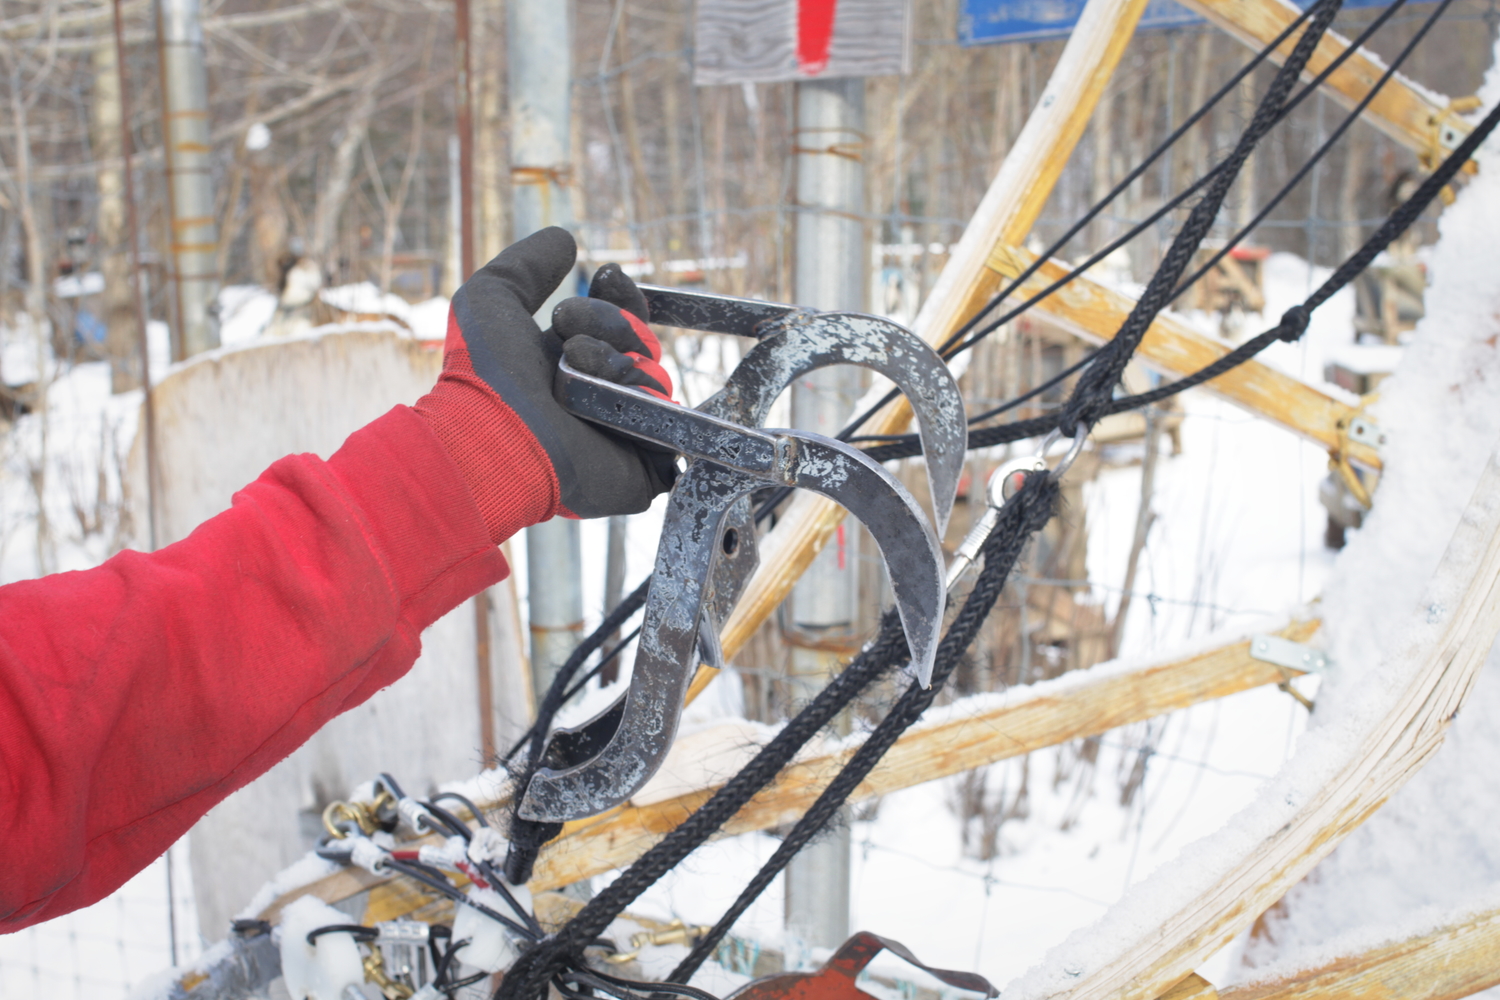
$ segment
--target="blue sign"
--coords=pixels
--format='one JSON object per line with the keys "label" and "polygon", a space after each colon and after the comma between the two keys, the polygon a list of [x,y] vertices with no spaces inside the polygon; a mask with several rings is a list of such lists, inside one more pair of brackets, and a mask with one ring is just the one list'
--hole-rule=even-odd
{"label": "blue sign", "polygon": [[[1029,41],[1067,36],[1071,33],[1081,14],[1086,0],[962,0],[959,15],[959,38],[962,45],[968,46],[998,42]],[[1172,0],[1149,0],[1137,30],[1183,27],[1204,23],[1203,19]]]}
{"label": "blue sign", "polygon": [[[1013,41],[1029,41],[1068,36],[1076,24],[1084,6],[1084,0],[961,0],[959,16],[959,41],[964,46]],[[1172,0],[1149,0],[1138,26],[1140,30],[1179,28],[1206,23],[1204,19]],[[1385,6],[1390,0],[1344,0],[1343,9]]]}

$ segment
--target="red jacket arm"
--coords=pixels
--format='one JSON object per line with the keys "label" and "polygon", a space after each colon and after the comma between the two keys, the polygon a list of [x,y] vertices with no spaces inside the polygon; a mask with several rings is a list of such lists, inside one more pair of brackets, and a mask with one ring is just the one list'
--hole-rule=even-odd
{"label": "red jacket arm", "polygon": [[0,868],[0,933],[13,931],[101,899],[155,859],[212,806],[283,759],[326,722],[404,675],[419,654],[421,630],[466,598],[507,573],[463,478],[425,421],[402,406],[354,434],[327,463],[307,454],[282,459],[234,498],[232,508],[202,525],[186,539],[152,554],[124,551],[96,569],[0,586],[0,831],[8,860]]}

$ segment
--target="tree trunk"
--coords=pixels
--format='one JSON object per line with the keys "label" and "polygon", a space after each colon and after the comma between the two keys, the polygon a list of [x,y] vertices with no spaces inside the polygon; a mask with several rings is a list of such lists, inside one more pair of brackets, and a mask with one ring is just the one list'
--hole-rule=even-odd
{"label": "tree trunk", "polygon": [[503,0],[476,0],[472,22],[479,30],[470,55],[476,60],[473,72],[476,115],[474,197],[479,211],[476,220],[476,264],[483,264],[499,253],[507,243],[507,223],[505,207],[509,201],[507,130],[505,117],[507,102],[505,87],[506,74],[503,59],[506,44],[503,34],[505,15]]}
{"label": "tree trunk", "polygon": [[379,76],[373,76],[356,96],[348,119],[336,147],[329,175],[319,196],[315,210],[312,236],[308,249],[308,254],[328,268],[331,263],[327,258],[336,246],[340,217],[349,194],[357,156],[365,139],[368,124],[375,107]]}
{"label": "tree trunk", "polygon": [[100,268],[104,281],[102,320],[107,329],[105,347],[110,364],[112,391],[117,393],[138,388],[141,384],[138,323],[132,290],[124,184],[121,132],[122,114],[119,70],[114,39],[110,35],[93,52],[93,113],[90,120],[92,149],[99,165],[96,178],[98,200],[97,237],[100,250]]}

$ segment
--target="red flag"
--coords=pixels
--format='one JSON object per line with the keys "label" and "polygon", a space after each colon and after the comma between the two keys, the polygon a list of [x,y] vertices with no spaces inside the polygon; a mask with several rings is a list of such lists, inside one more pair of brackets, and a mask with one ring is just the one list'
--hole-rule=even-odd
{"label": "red flag", "polygon": [[836,7],[836,0],[798,0],[798,24],[797,57],[799,70],[810,77],[820,73],[827,67],[829,51],[833,38]]}
{"label": "red flag", "polygon": [[872,76],[906,73],[910,59],[910,0],[696,0],[695,82],[701,85]]}

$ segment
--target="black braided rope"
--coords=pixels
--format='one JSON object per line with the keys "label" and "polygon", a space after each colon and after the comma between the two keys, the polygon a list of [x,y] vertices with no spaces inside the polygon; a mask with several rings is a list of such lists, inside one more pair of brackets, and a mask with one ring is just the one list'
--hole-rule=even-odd
{"label": "black braided rope", "polygon": [[535,722],[500,760],[502,766],[508,763],[523,746],[527,746],[526,764],[515,787],[507,833],[510,844],[504,864],[505,877],[515,886],[529,881],[537,857],[543,845],[562,831],[562,824],[525,819],[519,815],[519,808],[531,779],[542,765],[547,736],[554,718],[568,697],[570,683],[587,659],[607,636],[615,632],[644,605],[649,591],[650,576],[608,614],[588,640],[598,637],[598,643],[584,642],[574,649],[554,677],[538,709]]}
{"label": "black braided rope", "polygon": [[496,996],[510,1000],[524,1000],[539,995],[549,980],[574,960],[631,902],[709,838],[793,759],[802,746],[832,721],[835,716],[874,681],[909,659],[906,637],[894,610],[886,612],[878,636],[744,767],[705,804],[635,862],[613,883],[595,896],[558,934],[549,938],[523,956],[508,973]]}
{"label": "black braided rope", "polygon": [[1073,436],[1079,424],[1089,428],[1105,414],[1125,366],[1158,313],[1168,304],[1201,241],[1214,224],[1225,196],[1260,139],[1272,128],[1305,65],[1341,7],[1343,0],[1319,0],[1306,28],[1273,81],[1235,147],[1217,169],[1201,200],[1193,207],[1146,288],[1107,349],[1101,353],[1099,360],[1082,373],[1057,425],[1066,435]]}
{"label": "black braided rope", "polygon": [[696,942],[689,954],[667,979],[687,983],[737,920],[805,845],[823,830],[845,802],[899,738],[933,703],[999,598],[1027,542],[1054,516],[1061,490],[1051,474],[1028,476],[1021,490],[1002,508],[999,520],[981,549],[983,567],[970,594],[939,645],[930,687],[912,683],[807,812],[708,934]]}
{"label": "black braided rope", "polygon": [[[518,962],[496,995],[509,1000],[541,996],[549,980],[567,967],[631,901],[701,844],[788,763],[799,747],[883,672],[906,658],[905,641],[893,614],[887,614],[878,638],[719,793],[598,896],[556,936],[541,943]],[[994,564],[1000,582],[984,581],[985,594],[993,586],[994,595],[980,612],[972,594],[964,609],[977,608],[968,620],[962,612],[940,646],[939,665],[947,651],[953,663],[936,669],[931,691],[911,687],[787,839],[796,841],[774,855],[711,934],[685,961],[673,978],[691,975],[750,902],[802,846],[816,835],[899,735],[920,716],[973,637],[1030,534],[1050,518],[1054,494],[1043,517],[1031,503],[1007,505],[1018,518],[1028,509],[1041,518],[1033,528],[1007,521],[986,542],[987,553],[996,546]],[[1279,325],[1194,375],[1153,392],[1092,405],[1097,417],[1147,404],[1222,374],[1278,339],[1294,341],[1306,330],[1309,313],[1361,270],[1420,214],[1500,120],[1497,108],[1417,193],[1305,303],[1287,311]],[[1090,412],[1080,404],[1084,391],[1098,393],[1098,383],[1085,388],[1084,379],[1107,366],[1122,370],[1156,312],[1146,314],[1138,304],[1100,365],[1084,374],[1066,412],[971,433],[971,448],[1034,436],[1058,426],[1069,411]],[[1313,21],[1275,82],[1294,79],[1313,48],[1339,6],[1341,0],[1322,0]],[[1168,256],[1185,247],[1177,272],[1166,280],[1160,270],[1146,293],[1162,298],[1161,285],[1170,292],[1206,231],[1188,242],[1180,234]],[[1274,84],[1246,132],[1248,137],[1269,107],[1284,102],[1291,83],[1281,89]],[[1212,218],[1218,209],[1203,208],[1216,192],[1219,203],[1227,192],[1228,182],[1211,189],[1183,227],[1185,233],[1199,214]],[[900,442],[867,451],[879,461],[917,453]],[[1243,156],[1225,174],[1231,182]],[[1105,383],[1111,395],[1119,373]],[[1247,146],[1243,136],[1231,161]],[[986,442],[987,432],[1005,437]],[[1040,488],[1017,495],[1038,496]]]}
{"label": "black braided rope", "polygon": [[[1104,416],[1152,404],[1222,375],[1251,359],[1275,341],[1294,342],[1304,334],[1312,312],[1344,287],[1420,217],[1500,123],[1500,106],[1494,108],[1400,207],[1391,213],[1379,229],[1318,288],[1304,302],[1286,311],[1278,325],[1260,334],[1195,373],[1147,392],[1109,401],[1103,412]],[[970,449],[989,447],[1046,434],[1060,426],[1061,412],[971,431],[968,442]],[[907,435],[893,442],[864,449],[866,455],[879,463],[921,454],[920,441],[916,435]]]}
{"label": "black braided rope", "polygon": [[[1259,226],[1314,168],[1355,122],[1446,11],[1454,0],[1442,0],[1381,75],[1318,148],[1310,155],[1272,198],[1267,201],[1249,221],[1225,241],[1224,245],[1196,271],[1181,282],[1170,297],[1174,301],[1213,269],[1241,241]],[[1375,19],[1358,40],[1348,46],[1342,55],[1348,55],[1397,11],[1403,0],[1389,6]]]}

